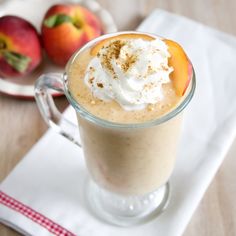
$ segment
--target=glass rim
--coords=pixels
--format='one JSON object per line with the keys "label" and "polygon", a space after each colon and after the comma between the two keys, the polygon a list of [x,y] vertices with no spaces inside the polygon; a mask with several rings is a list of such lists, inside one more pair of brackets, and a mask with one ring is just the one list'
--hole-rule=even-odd
{"label": "glass rim", "polygon": [[186,107],[193,97],[196,86],[196,82],[195,73],[193,65],[192,66],[192,77],[188,86],[191,86],[191,88],[187,90],[188,94],[184,98],[174,109],[167,113],[161,116],[156,119],[148,120],[143,122],[137,123],[119,123],[106,120],[98,117],[86,110],[83,106],[78,103],[70,92],[67,85],[68,80],[67,79],[67,72],[70,66],[73,62],[77,55],[95,43],[101,40],[118,35],[125,34],[144,34],[152,36],[157,38],[157,35],[144,32],[136,31],[124,31],[120,32],[112,33],[103,35],[92,40],[76,52],[74,54],[68,62],[66,66],[66,71],[63,76],[64,88],[65,94],[69,102],[80,115],[87,120],[97,125],[109,128],[119,128],[123,129],[132,128],[143,128],[152,127],[163,123],[169,120],[179,114]]}

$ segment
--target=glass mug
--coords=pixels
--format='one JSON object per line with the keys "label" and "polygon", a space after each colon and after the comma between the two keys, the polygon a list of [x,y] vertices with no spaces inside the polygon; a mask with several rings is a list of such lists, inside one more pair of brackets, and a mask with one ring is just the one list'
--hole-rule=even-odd
{"label": "glass mug", "polygon": [[[140,123],[129,124],[115,123],[97,117],[89,112],[74,99],[68,88],[68,72],[75,59],[85,50],[88,50],[102,40],[122,34],[138,34],[138,32],[119,32],[111,34],[104,35],[93,40],[88,43],[74,54],[67,64],[64,74],[51,73],[40,76],[35,85],[35,97],[40,111],[47,124],[61,134],[82,148],[90,178],[88,186],[86,190],[86,196],[89,202],[91,208],[97,216],[113,224],[121,226],[127,226],[147,221],[151,219],[163,211],[167,206],[170,195],[170,187],[168,181],[174,167],[181,125],[183,111],[190,101],[194,93],[196,85],[194,71],[189,87],[183,100],[172,111],[157,119]],[[74,108],[77,114],[81,140],[81,145],[78,141],[78,134],[77,127],[63,118],[61,114],[57,109],[49,90],[51,89],[64,93],[70,103]]]}

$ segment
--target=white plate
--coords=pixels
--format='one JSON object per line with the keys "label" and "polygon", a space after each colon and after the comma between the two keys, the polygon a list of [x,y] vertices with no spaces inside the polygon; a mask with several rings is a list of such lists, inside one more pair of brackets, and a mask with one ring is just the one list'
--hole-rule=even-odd
{"label": "white plate", "polygon": [[[0,0],[0,17],[4,15],[16,15],[22,17],[32,23],[40,33],[41,22],[44,15],[48,8],[53,5],[57,3],[78,3],[84,6],[96,14],[100,19],[102,23],[103,27],[104,33],[108,33],[115,32],[117,29],[112,17],[109,12],[102,8],[98,3],[93,0],[83,0],[79,1],[52,0],[45,1],[39,0]],[[63,69],[54,65],[45,57],[40,67],[30,74],[23,78],[17,79],[4,79],[0,78],[0,92],[2,93],[21,98],[34,98],[34,82],[41,74],[49,72],[63,72]],[[57,92],[53,92],[53,95],[61,95]]]}

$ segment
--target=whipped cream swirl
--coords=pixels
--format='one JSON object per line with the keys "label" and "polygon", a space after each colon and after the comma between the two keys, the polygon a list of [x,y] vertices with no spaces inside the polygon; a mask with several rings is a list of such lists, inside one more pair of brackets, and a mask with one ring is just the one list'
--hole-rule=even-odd
{"label": "whipped cream swirl", "polygon": [[93,95],[97,98],[106,101],[114,100],[121,105],[124,110],[135,110],[144,109],[149,104],[154,104],[163,99],[162,85],[166,83],[170,82],[169,74],[173,71],[173,68],[168,66],[168,59],[170,56],[167,45],[161,39],[157,38],[156,39],[149,41],[141,39],[115,39],[108,42],[98,51],[97,55],[90,61],[85,74],[85,83],[90,89]]}

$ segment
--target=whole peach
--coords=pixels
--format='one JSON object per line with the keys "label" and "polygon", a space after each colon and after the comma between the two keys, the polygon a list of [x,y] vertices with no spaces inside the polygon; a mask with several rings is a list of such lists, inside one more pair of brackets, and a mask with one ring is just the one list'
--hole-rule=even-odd
{"label": "whole peach", "polygon": [[0,18],[0,76],[5,77],[20,77],[30,72],[36,68],[40,63],[42,58],[41,47],[39,36],[34,26],[24,19],[20,17],[11,15],[7,15]]}
{"label": "whole peach", "polygon": [[71,56],[76,50],[80,48],[86,43],[92,39],[96,37],[101,35],[102,31],[102,27],[100,22],[98,18],[91,12],[85,8],[77,4],[65,5],[61,4],[52,6],[47,12],[43,20],[42,25],[42,38],[44,47],[49,58],[55,63],[59,65],[64,66]]}

